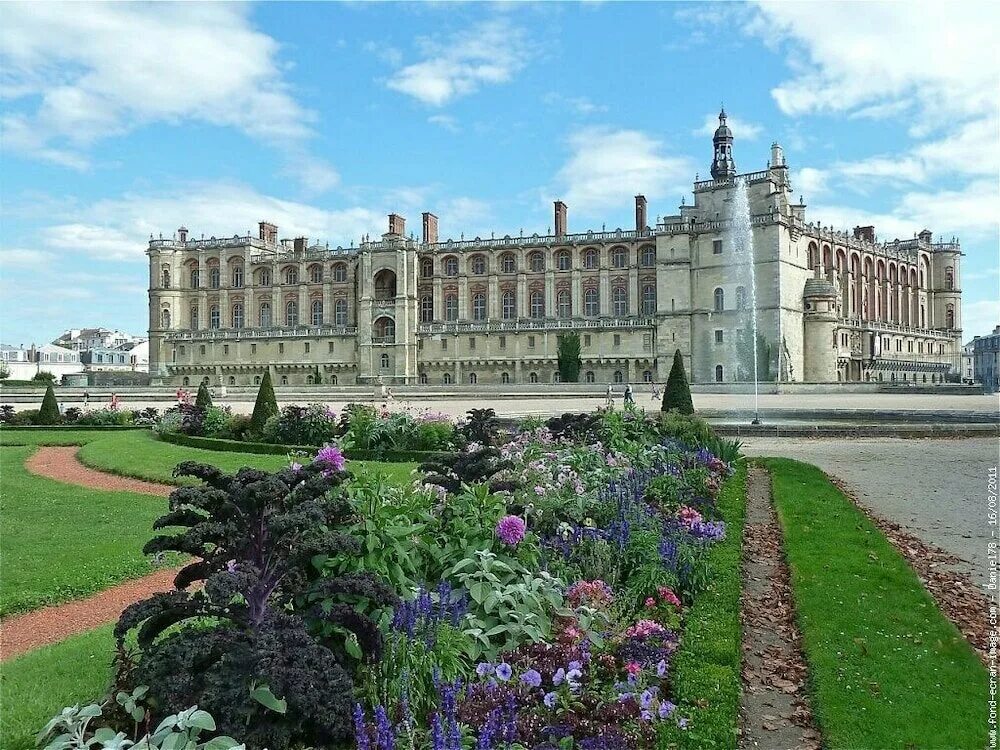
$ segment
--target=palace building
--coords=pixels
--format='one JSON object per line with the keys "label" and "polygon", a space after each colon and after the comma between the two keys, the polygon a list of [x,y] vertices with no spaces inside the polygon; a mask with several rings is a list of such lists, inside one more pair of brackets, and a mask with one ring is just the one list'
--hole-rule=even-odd
{"label": "palace building", "polygon": [[[683,353],[691,381],[733,383],[752,379],[755,348],[760,380],[823,382],[850,381],[941,382],[958,364],[961,353],[960,247],[957,242],[934,242],[930,230],[906,240],[878,241],[873,227],[856,227],[850,234],[807,221],[804,202],[794,200],[782,148],[773,143],[765,170],[738,174],[733,157],[733,136],[722,111],[714,137],[711,179],[693,183],[693,201],[649,224],[646,198],[636,195],[634,229],[570,232],[566,204],[554,202],[554,234],[440,240],[437,215],[423,213],[420,238],[407,234],[404,217],[390,214],[387,233],[349,248],[310,244],[307,238],[279,239],[277,226],[261,221],[258,235],[194,240],[182,226],[171,239],[151,239],[149,245],[150,372],[155,381],[176,384],[255,385],[267,369],[277,384],[497,384],[556,382],[558,337],[580,334],[583,382],[617,383],[665,380],[676,348]],[[754,250],[752,262],[736,253],[731,215],[735,190],[747,190]],[[755,278],[757,339],[750,334],[754,303],[750,273]]]}

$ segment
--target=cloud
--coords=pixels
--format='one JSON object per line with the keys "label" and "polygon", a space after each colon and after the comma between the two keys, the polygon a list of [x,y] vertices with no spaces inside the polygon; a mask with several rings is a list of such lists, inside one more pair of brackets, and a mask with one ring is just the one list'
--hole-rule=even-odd
{"label": "cloud", "polygon": [[428,122],[439,126],[450,132],[455,133],[460,131],[456,118],[449,115],[439,114],[428,117]]}
{"label": "cloud", "polygon": [[336,170],[326,161],[309,155],[303,155],[296,158],[286,166],[282,173],[298,181],[306,192],[310,195],[318,195],[328,191],[339,183],[340,177]]}
{"label": "cloud", "polygon": [[424,38],[417,41],[424,59],[396,70],[386,83],[389,88],[411,96],[428,105],[440,107],[457,98],[474,93],[484,86],[506,83],[523,68],[529,55],[524,32],[503,17],[481,23],[467,30],[454,34],[445,41]]}
{"label": "cloud", "polygon": [[543,98],[544,103],[560,110],[568,110],[579,115],[588,115],[606,112],[608,108],[606,105],[596,104],[586,97],[581,96],[577,97],[563,95],[557,92],[549,92]]}
{"label": "cloud", "polygon": [[[735,117],[727,113],[727,124],[731,129],[736,140],[746,140],[751,141],[756,140],[763,130],[762,126]],[[705,116],[702,126],[692,132],[693,135],[712,137],[719,125],[718,113],[710,113]]]}
{"label": "cloud", "polygon": [[555,183],[558,194],[568,205],[570,209],[586,216],[596,217],[601,211],[620,207],[630,202],[633,196],[640,193],[654,200],[670,191],[687,192],[696,167],[688,158],[664,154],[664,145],[641,131],[593,127],[580,130],[569,136],[570,157],[556,174]]}
{"label": "cloud", "polygon": [[36,249],[24,248],[1,248],[0,253],[0,269],[20,268],[37,269],[43,268],[56,258],[52,253]]}

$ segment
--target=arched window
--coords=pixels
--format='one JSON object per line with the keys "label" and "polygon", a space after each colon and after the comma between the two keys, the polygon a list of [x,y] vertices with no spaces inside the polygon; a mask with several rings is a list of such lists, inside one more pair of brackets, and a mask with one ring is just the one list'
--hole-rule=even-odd
{"label": "arched window", "polygon": [[588,287],[584,293],[584,314],[588,317],[597,317],[599,314],[599,292],[597,287]]}
{"label": "arched window", "polygon": [[544,271],[545,265],[543,253],[535,251],[529,255],[529,267],[532,272],[539,272]]}
{"label": "arched window", "polygon": [[653,267],[655,264],[656,252],[654,246],[645,246],[641,252],[641,265],[644,267]]}
{"label": "arched window", "polygon": [[724,371],[723,366],[720,364],[715,366],[715,378],[716,382],[723,382],[724,378]]}
{"label": "arched window", "polygon": [[469,384],[474,385],[478,384],[477,383],[477,374],[473,372],[474,373],[469,373],[468,380],[469,378]]}
{"label": "arched window", "polygon": [[212,329],[219,329],[221,324],[219,305],[211,305],[209,311],[209,327]]}
{"label": "arched window", "polygon": [[945,317],[946,323],[946,328],[951,329],[955,328],[955,309],[953,304],[947,304],[946,307]]}
{"label": "arched window", "polygon": [[228,383],[231,387],[236,385],[236,378],[233,376],[229,376],[228,379]]}
{"label": "arched window", "polygon": [[390,300],[395,298],[397,293],[397,280],[395,272],[389,269],[382,269],[375,274],[373,281],[375,299],[380,300]]}
{"label": "arched window", "polygon": [[243,328],[244,322],[244,308],[242,303],[235,303],[232,305],[231,316],[231,321],[232,319],[231,327],[237,329]]}
{"label": "arched window", "polygon": [[216,289],[220,287],[221,279],[220,274],[220,270],[218,266],[214,266],[209,269],[209,284],[210,288]]}
{"label": "arched window", "polygon": [[617,247],[612,250],[612,266],[615,268],[624,268],[627,264],[627,250],[623,247]]}
{"label": "arched window", "polygon": [[816,245],[811,243],[808,247],[808,257],[807,261],[808,269],[812,270],[816,267],[817,263],[817,259],[818,251]]}
{"label": "arched window", "polygon": [[187,386],[191,385],[190,384],[190,378],[186,376],[182,378],[182,385]]}
{"label": "arched window", "polygon": [[457,276],[459,266],[457,257],[450,256],[444,259],[444,272],[446,276]]}
{"label": "arched window", "polygon": [[471,273],[475,275],[483,275],[486,271],[486,262],[483,255],[478,254],[471,257],[470,264]]}
{"label": "arched window", "polygon": [[189,311],[190,329],[195,330],[199,329],[199,309],[198,305],[192,305]]}
{"label": "arched window", "polygon": [[200,270],[197,268],[195,268],[190,271],[190,287],[195,289],[199,288],[200,284]]}
{"label": "arched window", "polygon": [[533,372],[532,372],[530,373],[529,374],[529,382],[532,383],[536,383],[538,382],[538,378],[537,373]]}
{"label": "arched window", "polygon": [[595,249],[592,248],[585,251],[584,256],[584,268],[589,269],[594,269],[598,267],[599,263],[599,252]]}
{"label": "arched window", "polygon": [[504,384],[508,384],[509,382],[509,373],[505,372],[501,372],[501,383]]}
{"label": "arched window", "polygon": [[516,272],[516,259],[513,253],[506,253],[501,256],[501,272],[505,274],[511,274]]}
{"label": "arched window", "polygon": [[241,288],[244,284],[244,269],[242,265],[237,265],[232,267],[231,272],[231,286],[235,288]]}
{"label": "arched window", "polygon": [[293,300],[291,300],[286,303],[285,310],[285,326],[294,326],[298,325],[298,304]]}
{"label": "arched window", "polygon": [[260,384],[261,376],[257,375],[256,374],[253,378],[253,383],[256,387]]}
{"label": "arched window", "polygon": [[280,379],[282,385],[287,385],[288,383],[288,379],[287,375],[282,375]]}
{"label": "arched window", "polygon": [[654,314],[656,311],[656,289],[655,285],[649,284],[643,286],[642,293],[642,305],[644,314]]}
{"label": "arched window", "polygon": [[424,278],[429,278],[433,276],[433,260],[430,258],[423,258],[420,262],[420,276]]}
{"label": "arched window", "polygon": [[311,322],[313,326],[321,326],[323,322],[323,301],[320,299],[316,299],[311,302]]}
{"label": "arched window", "polygon": [[623,374],[620,370],[616,370],[613,375],[613,380],[615,384],[620,384],[624,382],[624,378]]}
{"label": "arched window", "polygon": [[587,371],[585,375],[585,381],[588,383],[594,383],[596,379],[594,371]]}
{"label": "arched window", "polygon": [[443,384],[448,385],[452,383],[452,377],[450,373],[444,373],[442,377],[442,380]]}
{"label": "arched window", "polygon": [[476,321],[484,321],[486,318],[486,295],[483,293],[475,293],[472,298],[472,318]]}
{"label": "arched window", "polygon": [[347,265],[344,263],[338,263],[333,265],[332,269],[333,273],[333,282],[347,282]]}
{"label": "arched window", "polygon": [[514,319],[516,316],[516,300],[515,293],[509,290],[502,293],[501,302],[501,315],[503,319],[508,320]]}
{"label": "arched window", "polygon": [[322,266],[318,264],[313,264],[315,265],[310,266],[310,283],[322,283],[323,279],[323,270]]}
{"label": "arched window", "polygon": [[389,369],[390,363],[390,359],[388,353],[383,353],[380,358],[380,363],[381,369],[385,370]]}
{"label": "arched window", "polygon": [[954,268],[950,266],[945,268],[945,289],[950,290],[954,290]]}
{"label": "arched window", "polygon": [[724,310],[724,292],[722,288],[716,288],[714,291],[714,311],[720,311]]}
{"label": "arched window", "polygon": [[268,302],[262,302],[259,307],[259,326],[263,328],[271,327],[272,323],[272,315],[271,304]]}
{"label": "arched window", "polygon": [[561,382],[561,375],[558,370],[553,372],[552,382],[557,383]]}
{"label": "arched window", "polygon": [[258,280],[258,284],[262,286],[267,286],[271,285],[271,271],[268,269],[261,269],[259,273]]}
{"label": "arched window", "polygon": [[298,284],[298,269],[293,267],[286,269],[285,274],[285,284]]}
{"label": "arched window", "polygon": [[164,309],[161,313],[161,328],[169,328],[171,324],[171,317],[169,309]]}
{"label": "arched window", "polygon": [[925,307],[922,303],[920,306],[920,327],[922,328],[926,327],[925,312]]}
{"label": "arched window", "polygon": [[735,291],[736,299],[736,306],[738,310],[744,311],[748,309],[748,301],[745,287],[741,286],[738,286]]}
{"label": "arched window", "polygon": [[448,321],[456,321],[458,318],[458,294],[450,293],[445,295],[445,319]]}
{"label": "arched window", "polygon": [[342,298],[336,300],[334,309],[335,317],[335,325],[340,326],[346,326],[348,319],[348,302]]}
{"label": "arched window", "polygon": [[544,293],[540,291],[535,291],[530,294],[530,317],[538,319],[545,317],[545,310]]}
{"label": "arched window", "polygon": [[569,250],[560,250],[557,255],[557,264],[558,270],[562,271],[571,270],[572,266],[572,256]]}
{"label": "arched window", "polygon": [[425,295],[421,297],[420,304],[420,319],[421,323],[429,323],[433,321],[433,295]]}
{"label": "arched window", "polygon": [[420,372],[418,376],[418,382],[423,385],[426,385],[428,382],[428,377],[426,372]]}
{"label": "arched window", "polygon": [[561,318],[570,318],[572,313],[571,296],[569,290],[560,290],[557,295],[557,315]]}
{"label": "arched window", "polygon": [[650,383],[652,382],[652,374],[650,370],[645,370],[642,374],[643,382]]}
{"label": "arched window", "polygon": [[627,289],[623,286],[615,286],[612,292],[613,315],[623,317],[627,315],[628,301]]}
{"label": "arched window", "polygon": [[162,267],[161,286],[164,288],[170,288],[170,272],[169,267]]}
{"label": "arched window", "polygon": [[376,343],[395,343],[395,324],[392,318],[382,317],[376,320],[374,324],[374,339]]}

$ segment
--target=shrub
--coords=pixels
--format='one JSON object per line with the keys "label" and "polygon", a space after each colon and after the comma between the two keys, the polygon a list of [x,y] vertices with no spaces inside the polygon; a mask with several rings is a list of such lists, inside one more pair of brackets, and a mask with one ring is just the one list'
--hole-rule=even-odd
{"label": "shrub", "polygon": [[674,410],[689,415],[694,413],[694,409],[689,386],[684,367],[683,360],[680,350],[676,348],[672,365],[664,391],[661,410],[667,412]]}
{"label": "shrub", "polygon": [[176,408],[171,408],[165,412],[154,427],[155,432],[160,435],[171,433],[180,433],[183,422],[183,414]]}
{"label": "shrub", "polygon": [[410,444],[406,448],[418,451],[433,451],[446,449],[451,446],[455,432],[455,427],[451,422],[433,420],[417,422],[415,432]]}
{"label": "shrub", "polygon": [[225,429],[227,438],[237,440],[246,440],[250,429],[251,418],[249,415],[237,414],[231,414]]}
{"label": "shrub", "polygon": [[231,416],[229,407],[221,407],[209,406],[204,411],[202,419],[202,434],[211,437],[228,437],[228,427]]}
{"label": "shrub", "polygon": [[498,428],[495,410],[491,408],[484,409],[472,409],[467,411],[467,417],[464,423],[458,430],[466,441],[487,445],[493,444]]}
{"label": "shrub", "polygon": [[195,402],[195,406],[203,410],[211,407],[213,403],[209,389],[207,384],[203,381],[199,386]]}
{"label": "shrub", "polygon": [[13,406],[9,404],[0,405],[0,423],[13,424],[15,421],[16,412]]}
{"label": "shrub", "polygon": [[50,372],[46,371],[39,371],[30,379],[34,382],[39,382],[54,383],[56,379],[54,374]]}
{"label": "shrub", "polygon": [[133,412],[126,410],[121,411],[106,409],[100,409],[84,412],[78,419],[77,424],[84,426],[126,426],[133,423]]}
{"label": "shrub", "polygon": [[37,409],[29,409],[14,413],[8,423],[13,426],[20,426],[37,424],[39,412]]}
{"label": "shrub", "polygon": [[37,424],[50,425],[58,424],[61,420],[57,403],[53,387],[50,382],[45,392],[38,415]]}
{"label": "shrub", "polygon": [[557,365],[561,382],[578,382],[580,370],[582,366],[580,334],[576,333],[570,333],[558,336],[557,347]]}
{"label": "shrub", "polygon": [[78,407],[70,407],[64,410],[62,417],[64,423],[72,424],[78,422],[83,413],[82,409]]}
{"label": "shrub", "polygon": [[285,445],[322,445],[333,439],[338,431],[336,414],[323,404],[311,404],[305,407],[290,405],[283,408],[276,419],[268,419],[262,434],[263,441]]}
{"label": "shrub", "polygon": [[270,418],[278,415],[278,408],[269,371],[265,371],[257,396],[250,422],[250,433],[258,435],[263,434],[265,424]]}

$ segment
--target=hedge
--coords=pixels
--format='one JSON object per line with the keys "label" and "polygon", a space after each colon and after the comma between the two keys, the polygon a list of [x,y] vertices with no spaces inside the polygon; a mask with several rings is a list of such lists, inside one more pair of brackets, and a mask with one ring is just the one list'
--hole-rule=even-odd
{"label": "hedge", "polygon": [[58,431],[62,430],[71,431],[91,431],[124,430],[148,430],[151,428],[147,425],[82,425],[74,423],[63,423],[54,425],[15,425],[3,424],[0,430],[9,431]]}
{"label": "hedge", "polygon": [[[158,436],[163,441],[184,446],[209,450],[271,455],[283,455],[293,451],[298,452],[314,453],[320,450],[320,446],[274,444],[185,435],[180,433],[165,433]],[[392,463],[411,462],[421,463],[442,455],[441,451],[411,451],[387,449],[383,450],[348,450],[343,453],[350,460],[388,462]]]}

